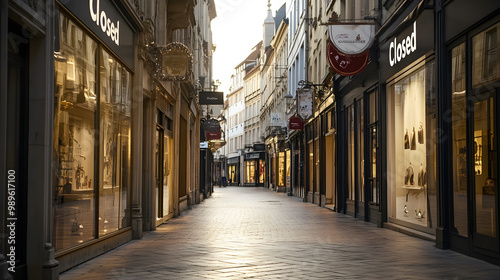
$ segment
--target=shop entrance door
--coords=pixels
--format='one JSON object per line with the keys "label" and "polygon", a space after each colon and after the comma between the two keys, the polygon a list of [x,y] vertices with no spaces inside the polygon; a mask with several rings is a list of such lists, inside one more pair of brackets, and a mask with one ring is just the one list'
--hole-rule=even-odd
{"label": "shop entrance door", "polygon": [[[28,47],[28,39],[22,36],[21,27],[12,22],[9,22],[7,81],[6,106],[7,110],[3,116],[7,116],[6,123],[7,127],[6,148],[6,170],[2,170],[9,182],[5,182],[5,190],[15,190],[12,201],[15,201],[15,207],[14,211],[5,212],[7,217],[6,223],[16,219],[15,246],[9,246],[6,242],[0,245],[0,252],[7,258],[7,254],[12,254],[12,248],[15,248],[15,277],[21,279],[26,278],[26,254],[27,250],[26,246],[27,234],[27,207],[28,173],[28,117],[29,113],[28,106],[28,57],[29,52]],[[7,210],[7,201],[5,201],[5,210]]]}
{"label": "shop entrance door", "polygon": [[157,126],[156,133],[156,182],[157,196],[156,200],[157,216],[157,220],[163,218],[163,165],[164,161],[163,156],[164,155],[163,148],[164,147],[163,142],[163,129]]}
{"label": "shop entrance door", "polygon": [[498,151],[497,128],[498,126],[496,117],[497,107],[497,99],[494,92],[484,92],[473,97],[473,109],[474,114],[473,123],[472,156],[474,171],[472,186],[470,194],[472,206],[472,242],[475,249],[483,249],[498,252],[499,248],[498,207],[498,186],[499,182],[498,173]]}

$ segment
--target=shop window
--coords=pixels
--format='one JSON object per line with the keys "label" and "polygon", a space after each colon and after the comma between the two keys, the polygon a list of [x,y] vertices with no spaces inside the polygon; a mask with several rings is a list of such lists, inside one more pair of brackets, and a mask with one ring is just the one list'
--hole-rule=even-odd
{"label": "shop window", "polygon": [[259,160],[259,183],[263,184],[265,181],[266,177],[265,177],[266,172],[265,167],[265,160],[261,160],[263,159]]}
{"label": "shop window", "polygon": [[308,190],[312,192],[314,187],[314,142],[312,141],[308,143],[308,154],[309,176],[309,186]]}
{"label": "shop window", "polygon": [[278,175],[279,176],[278,181],[278,186],[285,186],[285,153],[283,152],[279,152],[279,156]]}
{"label": "shop window", "polygon": [[355,151],[354,138],[355,134],[354,121],[354,106],[352,105],[347,108],[348,120],[348,169],[348,199],[355,200]]}
{"label": "shop window", "polygon": [[465,62],[465,42],[451,50],[451,70],[452,120],[453,146],[452,148],[453,158],[452,162],[453,166],[453,191],[454,225],[453,230],[457,233],[464,236],[468,236],[467,223],[468,225],[467,208],[467,160],[466,137],[466,120],[467,116],[466,111]]}
{"label": "shop window", "polygon": [[[57,250],[76,245],[95,238],[95,202],[95,168],[96,127],[95,117],[97,112],[96,61],[97,43],[93,40],[71,20],[64,16],[60,16],[60,54],[55,62],[54,131],[53,143],[54,153],[53,161],[56,172],[54,183],[56,187],[54,194],[54,226],[55,230],[53,244]],[[74,40],[79,41],[76,48]]]}
{"label": "shop window", "polygon": [[496,108],[495,98],[492,97],[474,104],[474,117],[473,128],[474,134],[473,143],[474,165],[475,171],[474,182],[475,186],[474,191],[474,202],[475,206],[474,210],[474,228],[476,233],[491,237],[497,237],[497,217],[498,217],[496,201],[498,177],[497,171],[498,169],[498,159],[496,147]]}
{"label": "shop window", "polygon": [[161,112],[161,117],[164,121],[163,124],[165,127],[158,126],[157,131],[157,149],[156,147],[157,155],[157,186],[158,190],[157,195],[157,200],[158,218],[161,218],[173,212],[173,204],[170,202],[173,197],[173,176],[172,172],[173,152],[173,145],[172,132],[167,129],[169,118],[164,116]]}
{"label": "shop window", "polygon": [[378,121],[378,107],[379,109],[378,100],[378,91],[376,90],[369,94],[369,124],[373,124]]}
{"label": "shop window", "polygon": [[125,106],[126,100],[130,100],[131,96],[131,74],[122,66],[109,54],[105,51],[101,49],[100,56],[100,110],[100,162],[100,166],[99,211],[99,229],[100,235],[106,234],[117,230],[123,227],[122,223],[125,213],[127,202],[126,198],[129,186],[130,146],[130,111],[130,106]]}
{"label": "shop window", "polygon": [[369,121],[367,130],[368,136],[368,155],[369,169],[366,173],[368,176],[368,182],[370,190],[370,202],[374,204],[379,204],[380,200],[380,193],[378,180],[377,176],[378,158],[378,91],[376,90],[368,94],[369,105],[368,108]]}
{"label": "shop window", "polygon": [[[54,247],[58,250],[80,244],[97,237],[96,232],[100,235],[112,232],[130,225],[129,189],[130,179],[131,85],[132,81],[131,74],[113,57],[98,47],[98,43],[94,40],[65,15],[61,14],[59,20],[59,48],[55,63],[54,130],[54,166],[55,170],[54,215]],[[99,208],[96,204],[96,196],[99,196]],[[95,169],[99,171],[99,177],[94,174]],[[99,74],[100,84],[95,83]],[[96,120],[97,115],[101,116]]]}
{"label": "shop window", "polygon": [[360,99],[357,103],[356,110],[356,115],[357,123],[356,121],[357,139],[357,157],[358,155],[357,162],[357,197],[358,201],[365,202],[364,193],[364,185],[365,181],[364,178],[365,174],[364,169],[365,162],[364,161],[365,154],[364,145],[365,138],[364,137],[365,133],[364,132],[365,129],[364,124],[364,113],[362,113],[364,110],[364,99]]}
{"label": "shop window", "polygon": [[289,187],[291,186],[291,152],[292,151],[288,150],[286,152],[286,186]]}
{"label": "shop window", "polygon": [[236,183],[237,177],[237,170],[236,165],[229,165],[228,176],[229,174],[228,182],[231,183]]}
{"label": "shop window", "polygon": [[437,181],[436,176],[436,121],[435,117],[436,105],[434,62],[428,62],[427,64],[389,84],[388,111],[388,160],[389,216],[398,220],[426,227],[436,227],[432,222],[435,218]]}
{"label": "shop window", "polygon": [[320,142],[318,137],[314,142],[315,153],[314,154],[314,163],[315,161],[314,168],[315,177],[314,180],[314,192],[319,193],[320,172],[320,160],[321,156],[320,155]]}
{"label": "shop window", "polygon": [[245,168],[244,181],[245,184],[255,184],[256,173],[256,167],[257,161],[252,160],[250,161],[244,161]]}
{"label": "shop window", "polygon": [[500,68],[498,46],[499,42],[498,40],[500,29],[500,23],[497,24],[478,34],[472,38],[473,55],[472,56],[472,86],[475,88],[489,82],[500,80]]}

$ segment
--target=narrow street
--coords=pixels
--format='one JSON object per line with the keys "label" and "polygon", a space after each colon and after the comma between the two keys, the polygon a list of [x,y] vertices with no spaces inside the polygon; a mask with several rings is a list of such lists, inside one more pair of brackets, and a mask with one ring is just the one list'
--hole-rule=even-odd
{"label": "narrow street", "polygon": [[153,231],[146,233],[143,239],[133,241],[61,274],[61,279],[245,279],[458,279],[499,279],[500,267],[452,251],[435,248],[434,243],[416,238],[391,230],[379,228],[372,224],[304,202],[298,198],[260,188],[229,187],[225,188],[216,187],[213,196]]}

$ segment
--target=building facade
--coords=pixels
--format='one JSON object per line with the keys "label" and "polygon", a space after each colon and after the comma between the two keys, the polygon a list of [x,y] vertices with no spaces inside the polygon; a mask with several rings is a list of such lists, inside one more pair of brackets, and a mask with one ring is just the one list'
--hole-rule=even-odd
{"label": "building facade", "polygon": [[[496,104],[498,63],[496,52],[498,47],[497,32],[499,5],[490,0],[476,3],[481,8],[466,20],[458,20],[469,4],[464,1],[383,1],[381,7],[377,1],[340,1],[332,2],[324,9],[316,2],[311,4],[308,18],[314,22],[316,11],[326,10],[328,18],[335,13],[340,22],[375,22],[377,36],[369,52],[369,60],[363,71],[352,76],[344,76],[337,73],[331,77],[333,94],[323,97],[326,80],[317,80],[322,67],[315,73],[318,52],[325,47],[317,47],[323,34],[315,34],[314,24],[305,30],[310,33],[308,78],[314,93],[315,113],[305,124],[305,146],[295,143],[300,153],[306,152],[304,172],[305,189],[313,198],[307,200],[320,205],[334,203],[330,208],[362,220],[434,241],[438,247],[451,249],[495,263],[500,263],[499,250],[498,188],[497,183],[498,161],[496,157],[497,109]],[[334,106],[328,105],[328,98],[334,98]],[[333,161],[321,155],[326,152]],[[333,179],[326,175],[331,172],[335,174]],[[324,86],[314,89],[316,82]],[[330,200],[329,188],[334,192]],[[301,180],[300,171],[295,175]]]}
{"label": "building facade", "polygon": [[261,143],[260,136],[260,110],[261,106],[260,81],[260,58],[262,42],[260,42],[257,47],[246,59],[247,63],[246,74],[244,78],[245,108],[245,143],[244,166],[243,177],[245,186],[263,186],[265,179],[265,155],[259,144]]}
{"label": "building facade", "polygon": [[[1,5],[1,63],[2,111],[5,115],[1,119],[2,140],[0,164],[5,181],[12,182],[2,190],[1,201],[16,201],[10,208],[1,209],[3,229],[8,217],[12,218],[11,231],[15,236],[15,247],[7,246],[7,240],[2,238],[0,265],[2,279],[57,279],[59,273],[135,238],[141,238],[144,231],[154,230],[158,226],[201,200],[199,160],[200,111],[196,98],[194,76],[210,76],[212,47],[210,22],[216,15],[214,1],[99,1],[3,1]],[[165,55],[178,51],[189,65],[182,75],[171,71],[173,64]]]}
{"label": "building facade", "polygon": [[230,92],[226,97],[228,102],[227,115],[227,130],[226,134],[227,140],[227,154],[225,155],[227,164],[227,180],[229,185],[234,185],[238,186],[243,184],[243,166],[244,136],[244,123],[245,103],[244,90],[243,92],[244,79],[246,71],[245,62],[241,63],[235,67],[235,73],[231,78],[231,85]]}

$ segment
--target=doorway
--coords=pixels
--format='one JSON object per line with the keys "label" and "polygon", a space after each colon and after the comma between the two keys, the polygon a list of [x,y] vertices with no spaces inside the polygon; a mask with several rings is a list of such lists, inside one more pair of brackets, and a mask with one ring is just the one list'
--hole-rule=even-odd
{"label": "doorway", "polygon": [[15,273],[13,276],[17,279],[25,279],[26,275],[27,202],[28,176],[28,146],[29,116],[28,60],[29,54],[28,39],[21,35],[22,31],[20,26],[10,20],[8,25],[9,31],[8,42],[7,91],[6,106],[7,110],[6,115],[7,132],[6,145],[6,170],[4,170],[8,180],[6,189],[8,190],[8,198],[9,202],[14,201],[14,210],[6,212],[7,220],[9,224],[15,223],[15,246],[2,245],[1,250],[4,256],[15,253]]}

